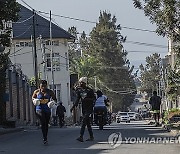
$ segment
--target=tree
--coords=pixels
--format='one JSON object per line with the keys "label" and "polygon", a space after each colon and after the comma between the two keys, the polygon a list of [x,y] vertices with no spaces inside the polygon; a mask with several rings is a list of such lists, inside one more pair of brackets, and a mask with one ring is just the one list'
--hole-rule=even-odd
{"label": "tree", "polygon": [[79,77],[85,76],[88,77],[88,81],[92,86],[93,88],[94,82],[94,77],[96,74],[96,69],[98,68],[94,67],[97,65],[97,61],[96,58],[93,57],[88,54],[89,45],[89,40],[86,35],[84,31],[82,33],[79,38],[78,36],[76,35],[80,33],[78,33],[76,27],[70,27],[68,31],[70,33],[75,36],[75,40],[74,43],[70,43],[69,46],[69,53],[70,69],[71,73],[76,74],[78,74]]}
{"label": "tree", "polygon": [[133,0],[134,2],[134,6],[144,11],[145,15],[145,16],[149,17],[149,18],[151,22],[156,24],[157,26],[156,32],[160,35],[165,36],[172,39],[175,42],[180,42],[180,1],[178,0]]}
{"label": "tree", "polygon": [[157,87],[159,83],[161,76],[161,59],[159,54],[155,53],[147,57],[146,58],[146,64],[144,67],[141,63],[140,68],[141,74],[140,72],[141,86],[141,91],[144,91],[148,93],[148,95],[151,95],[153,90],[157,90]]}
{"label": "tree", "polygon": [[91,78],[95,76],[96,74],[96,69],[95,67],[97,62],[95,58],[91,56],[87,55],[82,55],[84,56],[77,58],[79,59],[74,60],[73,66],[74,68],[74,72],[72,73],[77,73],[80,77],[87,76],[85,77]]}
{"label": "tree", "polygon": [[11,22],[14,22],[18,20],[19,4],[15,1],[17,0],[1,0],[0,3],[0,7],[1,5],[0,10],[0,44],[4,46],[9,46],[10,44],[10,40],[12,27],[11,26]]}
{"label": "tree", "polygon": [[166,90],[168,98],[170,101],[174,101],[174,103],[177,99],[178,95],[180,95],[180,70],[176,68],[173,70],[170,68],[170,65],[168,68],[168,73],[167,77],[168,77],[167,79],[168,87],[166,87]]}
{"label": "tree", "polygon": [[[5,47],[10,45],[11,32],[12,28],[10,25],[11,25],[11,22],[14,22],[18,20],[18,15],[19,7],[18,3],[14,0],[0,0],[0,38],[0,47],[1,49]],[[6,70],[8,67],[9,62],[10,62],[8,57],[9,53],[2,53],[4,52],[0,53],[0,107],[0,124],[2,124],[6,119],[6,106],[4,102],[3,97],[5,92],[6,82]]]}
{"label": "tree", "polygon": [[[179,90],[177,83],[173,80],[175,80],[180,77],[179,71],[180,63],[180,1],[178,0],[133,0],[134,2],[134,6],[144,11],[145,15],[145,16],[149,17],[149,18],[151,22],[156,24],[157,26],[156,32],[160,35],[165,36],[166,36],[173,42],[173,46],[172,51],[173,49],[173,55],[175,52],[176,57],[176,61],[174,69],[170,68],[168,70],[168,80],[169,86],[167,89],[167,93],[170,100],[175,100],[178,94],[178,88]],[[173,78],[176,77],[175,79]]]}
{"label": "tree", "polygon": [[114,110],[115,111],[128,107],[133,101],[134,97],[133,92],[135,92],[136,91],[134,82],[131,74],[133,70],[128,67],[129,62],[126,58],[128,52],[124,51],[122,43],[127,39],[121,35],[121,29],[120,25],[116,25],[117,20],[115,16],[112,17],[110,13],[103,11],[104,12],[100,12],[99,20],[95,27],[93,29],[90,34],[89,43],[89,47],[87,52],[92,56],[96,58],[98,62],[98,66],[95,66],[100,70],[97,70],[97,75],[99,83],[103,89],[112,99]]}

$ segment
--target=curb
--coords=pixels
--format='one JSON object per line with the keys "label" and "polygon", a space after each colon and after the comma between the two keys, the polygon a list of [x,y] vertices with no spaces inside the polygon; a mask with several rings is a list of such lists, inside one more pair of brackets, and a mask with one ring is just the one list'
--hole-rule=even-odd
{"label": "curb", "polygon": [[23,128],[15,128],[13,129],[3,129],[1,130],[0,128],[0,135],[8,134],[22,131],[25,129]]}

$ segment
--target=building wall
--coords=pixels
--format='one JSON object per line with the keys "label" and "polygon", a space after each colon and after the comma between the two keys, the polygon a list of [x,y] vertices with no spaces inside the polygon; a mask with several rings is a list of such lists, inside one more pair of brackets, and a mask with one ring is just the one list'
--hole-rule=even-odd
{"label": "building wall", "polygon": [[[68,118],[71,115],[70,110],[72,103],[70,100],[70,78],[69,67],[68,54],[68,50],[67,41],[62,39],[54,39],[53,41],[59,43],[57,44],[52,46],[53,53],[58,53],[59,55],[59,62],[60,66],[58,71],[54,71],[54,83],[57,87],[55,91],[58,101],[62,101],[67,110],[66,116],[67,114]],[[28,40],[13,40],[13,44],[11,48],[11,53],[10,57],[13,64],[19,64],[20,68],[24,74],[28,76],[29,80],[30,79],[35,76],[34,75],[34,71],[33,60],[34,62],[33,53],[33,49],[32,44],[30,39]],[[42,79],[46,79],[48,81],[49,85],[52,85],[52,75],[51,71],[47,67],[47,62],[44,63],[42,62],[47,60],[45,57],[43,60],[44,54],[50,54],[51,52],[51,47],[48,43],[48,40],[37,39],[37,56],[38,70],[39,74]],[[22,101],[20,105],[23,105]],[[46,45],[43,45],[43,41],[44,43]]]}

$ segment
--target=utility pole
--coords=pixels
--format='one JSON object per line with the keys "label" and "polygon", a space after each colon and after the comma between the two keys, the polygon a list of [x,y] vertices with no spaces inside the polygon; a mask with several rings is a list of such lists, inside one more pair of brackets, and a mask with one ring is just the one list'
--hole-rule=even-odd
{"label": "utility pole", "polygon": [[36,88],[38,88],[38,75],[37,60],[37,56],[36,41],[36,29],[35,16],[36,14],[34,8],[33,10],[33,35],[34,49],[34,56],[33,54],[34,58],[34,72],[35,80]]}
{"label": "utility pole", "polygon": [[54,64],[53,59],[53,49],[52,44],[53,46],[52,41],[52,19],[51,15],[52,17],[51,12],[50,10],[50,43],[51,49],[50,47],[51,51],[51,69],[52,83],[52,90],[54,91],[55,90],[54,83],[54,71],[53,62]]}
{"label": "utility pole", "polygon": [[48,80],[47,79],[46,68],[46,62],[47,64],[45,57],[45,43],[43,43],[43,65],[44,79]]}

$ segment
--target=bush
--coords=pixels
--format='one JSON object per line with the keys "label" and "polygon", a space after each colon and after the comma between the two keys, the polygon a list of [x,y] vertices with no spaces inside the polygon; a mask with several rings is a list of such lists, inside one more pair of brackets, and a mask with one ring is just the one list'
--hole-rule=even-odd
{"label": "bush", "polygon": [[178,108],[173,108],[169,110],[164,112],[163,121],[164,124],[168,124],[173,117],[180,116],[180,109]]}

